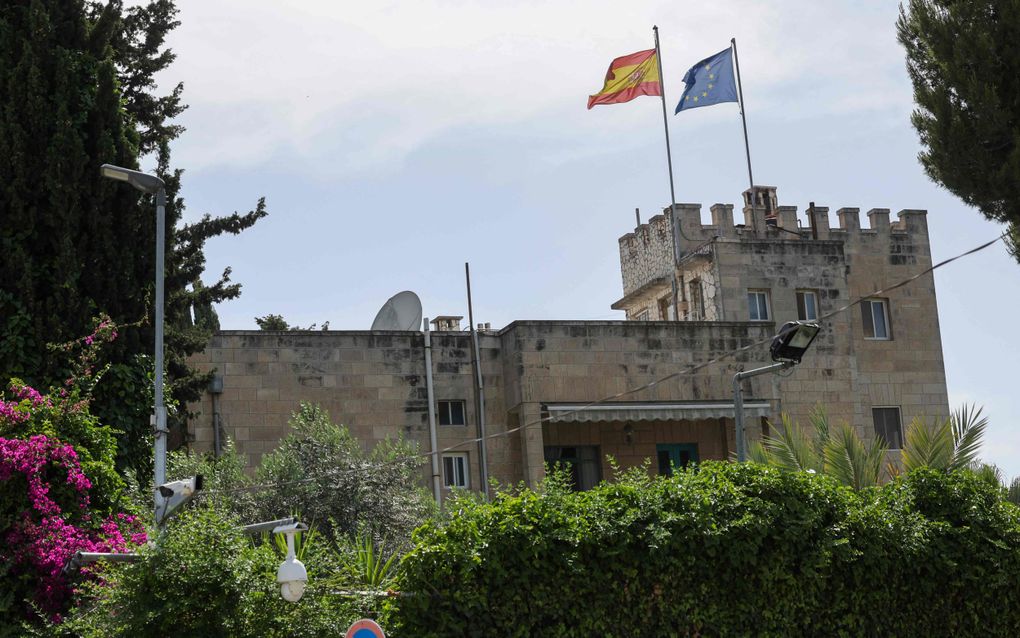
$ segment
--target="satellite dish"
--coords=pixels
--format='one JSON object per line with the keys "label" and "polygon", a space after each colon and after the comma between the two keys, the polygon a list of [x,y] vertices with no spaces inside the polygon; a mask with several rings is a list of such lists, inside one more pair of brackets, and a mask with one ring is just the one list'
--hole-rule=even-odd
{"label": "satellite dish", "polygon": [[390,298],[382,307],[378,313],[372,325],[371,330],[417,331],[420,327],[422,320],[422,306],[419,298],[413,291],[403,291]]}

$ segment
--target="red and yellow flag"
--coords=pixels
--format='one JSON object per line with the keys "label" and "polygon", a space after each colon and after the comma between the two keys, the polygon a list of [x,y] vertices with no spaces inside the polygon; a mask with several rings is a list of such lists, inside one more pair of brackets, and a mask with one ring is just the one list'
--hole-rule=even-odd
{"label": "red and yellow flag", "polygon": [[588,110],[596,105],[622,103],[627,102],[641,95],[662,96],[661,83],[658,68],[656,50],[651,49],[616,58],[611,63],[605,79],[605,85],[600,92],[589,97]]}

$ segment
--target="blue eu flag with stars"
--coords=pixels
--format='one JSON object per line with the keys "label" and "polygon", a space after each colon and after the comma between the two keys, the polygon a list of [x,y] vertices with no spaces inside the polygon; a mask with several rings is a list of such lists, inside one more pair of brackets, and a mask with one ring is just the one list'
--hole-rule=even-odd
{"label": "blue eu flag with stars", "polygon": [[717,104],[723,102],[738,102],[732,62],[732,49],[728,48],[699,62],[688,71],[682,80],[686,86],[675,113],[688,109]]}

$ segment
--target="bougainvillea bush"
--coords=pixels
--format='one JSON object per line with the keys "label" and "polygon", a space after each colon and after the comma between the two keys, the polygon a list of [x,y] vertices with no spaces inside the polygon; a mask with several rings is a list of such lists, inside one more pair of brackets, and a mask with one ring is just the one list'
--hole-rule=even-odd
{"label": "bougainvillea bush", "polygon": [[22,623],[40,614],[58,620],[71,603],[72,585],[77,574],[66,576],[61,571],[75,551],[128,551],[147,539],[140,522],[131,513],[122,511],[121,498],[124,486],[114,468],[116,449],[115,433],[100,424],[89,411],[89,391],[100,375],[91,366],[98,347],[116,337],[115,327],[107,318],[98,320],[94,333],[80,340],[74,372],[62,386],[43,393],[15,379],[0,395],[0,636],[21,634]]}

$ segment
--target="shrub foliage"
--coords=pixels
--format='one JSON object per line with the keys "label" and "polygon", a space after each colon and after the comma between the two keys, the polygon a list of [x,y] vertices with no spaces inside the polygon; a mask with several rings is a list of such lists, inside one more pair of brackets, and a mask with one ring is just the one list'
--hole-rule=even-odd
{"label": "shrub foliage", "polygon": [[401,599],[389,611],[387,630],[393,636],[623,636],[824,635],[829,636],[1020,635],[1020,511],[1002,499],[1002,492],[968,472],[915,471],[882,487],[854,491],[827,477],[748,464],[704,463],[698,471],[679,472],[673,478],[651,479],[633,474],[623,481],[575,495],[556,485],[542,493],[503,494],[490,504],[462,501],[448,522],[427,524],[415,533],[415,547],[401,563],[401,589],[415,594]]}

